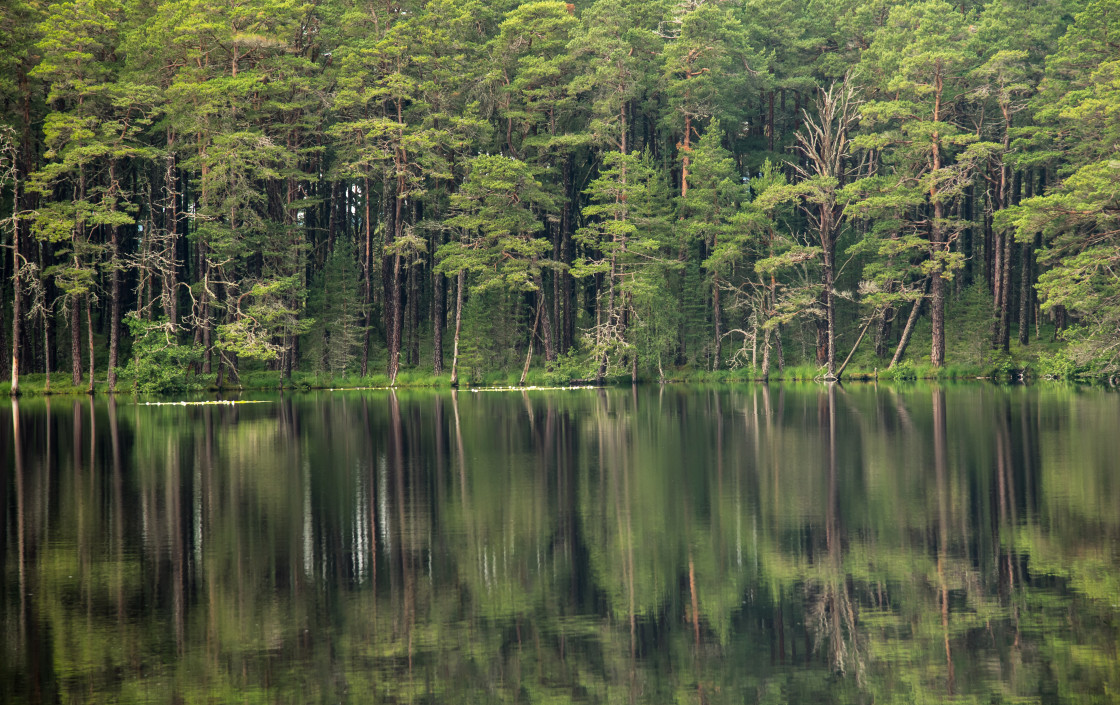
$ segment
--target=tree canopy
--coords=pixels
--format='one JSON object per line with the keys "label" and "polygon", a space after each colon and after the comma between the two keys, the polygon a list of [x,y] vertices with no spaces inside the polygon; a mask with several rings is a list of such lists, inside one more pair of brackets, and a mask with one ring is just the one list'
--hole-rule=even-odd
{"label": "tree canopy", "polygon": [[460,341],[476,355],[467,382],[502,370],[539,348],[538,368],[564,378],[655,378],[736,368],[754,379],[797,364],[826,379],[843,375],[847,361],[864,370],[910,365],[1035,368],[1109,375],[1120,371],[1120,62],[1115,58],[1120,12],[1117,0],[962,3],[855,0],[833,3],[688,0],[497,3],[403,0],[396,3],[178,0],[144,3],[23,0],[0,8],[0,201],[4,247],[0,260],[0,344],[12,353],[11,388],[18,392],[20,374],[57,371],[69,352],[70,385],[117,385],[117,373],[149,349],[157,327],[176,359],[191,360],[174,375],[189,385],[238,384],[244,371],[328,372],[335,377],[442,370]]}

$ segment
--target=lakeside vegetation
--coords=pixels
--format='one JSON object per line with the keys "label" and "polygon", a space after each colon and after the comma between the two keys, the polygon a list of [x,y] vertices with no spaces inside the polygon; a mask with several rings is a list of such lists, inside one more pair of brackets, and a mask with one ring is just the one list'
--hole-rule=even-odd
{"label": "lakeside vegetation", "polygon": [[695,0],[540,2],[293,0],[158,0],[154,2],[13,0],[0,9],[0,345],[13,362],[0,368],[0,391],[18,393],[537,383],[869,378],[1113,378],[1120,370],[1120,87],[1120,0],[1053,0],[970,2]]}

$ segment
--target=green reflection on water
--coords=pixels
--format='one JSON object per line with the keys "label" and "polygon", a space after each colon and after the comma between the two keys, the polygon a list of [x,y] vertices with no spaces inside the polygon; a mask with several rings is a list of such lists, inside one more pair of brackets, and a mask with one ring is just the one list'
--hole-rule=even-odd
{"label": "green reflection on water", "polygon": [[4,461],[0,689],[11,702],[941,702],[1111,702],[1120,696],[1120,473],[1120,396],[1070,387],[795,386],[453,393],[383,391],[259,397],[265,404],[188,407],[45,398],[0,407],[0,457]]}

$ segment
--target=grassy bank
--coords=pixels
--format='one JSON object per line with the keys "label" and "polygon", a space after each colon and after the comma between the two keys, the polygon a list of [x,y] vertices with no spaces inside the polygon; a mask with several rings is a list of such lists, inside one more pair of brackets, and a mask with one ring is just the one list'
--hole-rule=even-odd
{"label": "grassy bank", "polygon": [[[871,340],[864,340],[843,375],[844,380],[870,380],[893,381],[920,380],[943,381],[981,379],[1002,382],[1048,379],[1095,381],[1092,369],[1079,367],[1067,356],[1065,344],[1048,324],[1031,330],[1028,345],[1019,344],[1016,328],[1012,328],[1009,352],[992,350],[990,334],[990,303],[976,287],[952,301],[947,312],[947,365],[937,369],[928,363],[931,335],[928,318],[917,325],[902,363],[888,370],[889,360],[875,356]],[[215,375],[201,377],[172,372],[168,375],[176,383],[165,391],[170,394],[389,387],[384,358],[371,357],[370,367],[380,372],[363,376],[356,374],[340,376],[309,372],[294,372],[290,379],[283,379],[279,372],[247,364],[239,379],[217,387]],[[803,382],[824,381],[824,367],[803,362],[814,354],[811,327],[787,327],[783,335],[787,359],[793,363],[779,369],[775,359],[768,381]],[[665,367],[663,381],[655,370],[642,370],[638,381],[645,383],[739,384],[763,381],[758,370],[748,366],[710,371],[693,366]],[[594,365],[575,356],[564,356],[548,370],[543,365],[543,356],[537,356],[527,378],[526,386],[567,386],[587,383]],[[75,387],[68,373],[52,373],[49,389],[44,374],[21,375],[21,394],[29,396],[88,394],[88,377]],[[460,387],[501,387],[518,385],[522,369],[488,370],[460,365]],[[436,376],[430,367],[402,368],[394,385],[398,388],[451,388],[449,372]],[[117,393],[132,394],[135,380],[122,373],[117,384]],[[854,341],[854,334],[837,338],[838,357],[843,358]],[[100,366],[94,387],[95,395],[108,392],[104,369]],[[601,380],[603,384],[630,384],[629,373]],[[0,394],[9,395],[10,383],[0,381]]]}
{"label": "grassy bank", "polygon": [[[1031,359],[1017,358],[1013,355],[994,355],[983,364],[954,362],[940,368],[907,359],[894,368],[850,365],[843,375],[843,381],[905,381],[914,380],[945,381],[982,379],[1001,383],[1048,379],[1078,379],[1076,368],[1067,360],[1055,356]],[[256,370],[244,372],[239,381],[218,387],[213,381],[194,379],[187,385],[170,393],[211,393],[255,391],[387,388],[391,385],[386,374],[335,376],[295,371],[290,379],[283,379],[277,371]],[[772,370],[767,381],[748,367],[712,371],[683,368],[666,369],[664,381],[655,374],[638,376],[641,383],[700,384],[743,384],[764,382],[823,382],[825,369],[821,366],[800,364]],[[49,387],[43,374],[21,375],[21,396],[66,395],[88,395],[88,378],[75,387],[69,376],[53,374]],[[409,369],[400,371],[394,387],[399,388],[451,389],[450,374],[434,375],[431,370]],[[554,387],[590,384],[594,381],[559,371],[533,367],[527,378],[526,387]],[[473,376],[459,384],[460,388],[501,387],[518,386],[521,371],[496,371]],[[122,376],[117,383],[117,394],[132,394],[135,381]],[[629,374],[603,378],[602,385],[630,384]],[[107,379],[95,378],[94,395],[108,393]],[[10,383],[4,381],[0,386],[0,394],[10,394]]]}

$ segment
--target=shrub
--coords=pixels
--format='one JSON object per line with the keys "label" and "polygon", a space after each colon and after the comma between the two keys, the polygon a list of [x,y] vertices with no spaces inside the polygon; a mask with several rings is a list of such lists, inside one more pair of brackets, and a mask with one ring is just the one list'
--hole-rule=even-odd
{"label": "shrub", "polygon": [[1079,368],[1076,362],[1069,357],[1064,351],[1058,351],[1053,354],[1040,354],[1036,367],[1039,375],[1047,379],[1068,380],[1075,376]]}
{"label": "shrub", "polygon": [[180,344],[167,320],[163,318],[152,321],[141,320],[134,312],[124,318],[133,338],[132,357],[127,366],[121,371],[123,375],[132,378],[134,391],[160,394],[186,391],[201,388],[201,382],[189,375],[189,365],[201,361],[202,351],[198,346]]}

